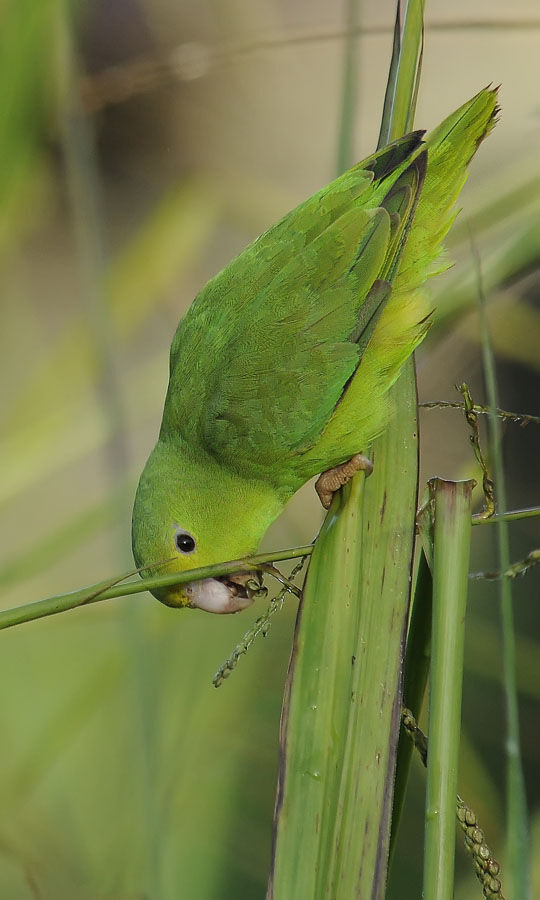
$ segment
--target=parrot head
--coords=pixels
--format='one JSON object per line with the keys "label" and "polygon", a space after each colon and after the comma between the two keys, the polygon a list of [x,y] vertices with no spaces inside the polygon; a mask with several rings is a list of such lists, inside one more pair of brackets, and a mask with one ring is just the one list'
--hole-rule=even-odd
{"label": "parrot head", "polygon": [[[248,498],[244,481],[231,491],[231,485],[222,480],[231,477],[214,469],[212,462],[192,459],[178,447],[159,440],[141,475],[135,499],[132,527],[132,541],[134,558],[143,578],[155,575],[178,573],[229,560],[242,558],[254,553],[268,524],[264,521],[254,529],[244,526],[245,509],[253,509],[260,514],[257,504],[260,498]],[[262,578],[260,573],[252,570],[180,585],[165,586],[151,591],[158,600],[170,607],[190,607],[221,614],[238,612],[250,605],[261,590]],[[277,506],[271,520],[281,508]]]}

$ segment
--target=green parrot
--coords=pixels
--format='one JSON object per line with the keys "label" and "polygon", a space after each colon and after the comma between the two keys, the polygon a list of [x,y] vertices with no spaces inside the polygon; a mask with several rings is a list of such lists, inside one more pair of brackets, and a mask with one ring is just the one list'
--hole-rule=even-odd
{"label": "green parrot", "polygon": [[[369,461],[362,455],[385,427],[391,412],[387,394],[402,366],[428,331],[431,308],[423,285],[429,275],[448,266],[437,263],[442,242],[454,218],[453,206],[466,179],[466,169],[477,148],[493,126],[497,113],[496,92],[488,88],[478,93],[425,138],[422,131],[411,132],[362,161],[285,216],[249,246],[202,289],[178,327],[170,350],[170,376],[159,437],[142,473],[135,498],[132,528],[133,556],[144,578],[158,562],[160,574],[181,571],[254,554],[266,530],[295,492],[313,476],[322,473],[316,486],[323,505],[329,506],[333,492]],[[206,580],[155,590],[155,597],[171,607],[197,607],[215,613],[235,613],[252,603],[253,591],[245,572],[232,577]]]}

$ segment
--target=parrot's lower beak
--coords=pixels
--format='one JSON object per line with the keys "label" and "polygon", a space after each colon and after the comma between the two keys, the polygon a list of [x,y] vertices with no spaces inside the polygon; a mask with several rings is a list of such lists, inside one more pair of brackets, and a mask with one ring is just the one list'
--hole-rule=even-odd
{"label": "parrot's lower beak", "polygon": [[211,578],[188,584],[185,589],[189,597],[189,606],[218,614],[227,614],[241,611],[251,604],[257,595],[261,594],[262,584],[262,573],[253,571],[248,573],[240,573],[215,579]]}

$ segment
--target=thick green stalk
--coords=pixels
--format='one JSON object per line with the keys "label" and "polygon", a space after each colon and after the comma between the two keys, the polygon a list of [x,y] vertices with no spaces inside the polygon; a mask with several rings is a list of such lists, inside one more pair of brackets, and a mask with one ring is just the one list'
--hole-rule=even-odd
{"label": "thick green stalk", "polygon": [[353,164],[353,154],[354,122],[357,112],[356,100],[358,92],[356,41],[358,40],[358,24],[360,0],[347,0],[347,31],[345,41],[344,66],[341,105],[341,110],[339,126],[336,174],[339,175]]}
{"label": "thick green stalk", "polygon": [[[416,464],[415,408],[413,404],[398,408],[397,425],[407,425],[404,443],[379,454],[380,441],[373,454],[375,467],[362,495],[360,477],[335,504],[316,543],[299,618],[282,731],[282,768],[278,793],[274,872],[268,896],[275,900],[295,896],[348,898],[356,896],[382,896],[385,885],[396,742],[399,729],[401,658],[407,617],[416,491],[411,491],[406,472]],[[404,476],[387,488],[397,470]]]}
{"label": "thick green stalk", "polygon": [[409,605],[416,505],[417,454],[416,395],[413,385],[402,382],[393,391],[396,413],[391,430],[373,448],[374,472],[366,484],[361,534],[362,550],[361,588],[358,596],[359,612],[345,763],[340,786],[339,818],[335,828],[335,848],[329,896],[347,900],[353,897],[383,898],[385,892],[393,797],[393,786],[401,708],[402,666]]}
{"label": "thick green stalk", "polygon": [[[92,123],[83,110],[79,93],[80,73],[76,57],[75,30],[68,4],[64,4],[61,13],[61,25],[58,30],[58,55],[61,60],[60,95],[62,147],[80,270],[81,300],[96,362],[96,393],[107,418],[108,436],[106,447],[108,474],[113,487],[123,478],[128,463],[127,434],[120,382],[115,366],[115,340],[112,319],[104,285],[107,266],[103,207]],[[125,513],[125,498],[117,494],[120,514]]]}
{"label": "thick green stalk", "polygon": [[[418,461],[414,364],[410,360],[392,392],[395,415],[392,425],[373,447],[374,472],[367,482],[363,495],[355,484],[330,511],[330,518],[319,536],[300,611],[283,712],[281,773],[276,804],[273,866],[267,896],[273,900],[288,900],[293,896],[322,900],[350,900],[354,897],[381,898],[385,892],[395,759],[401,703],[401,670],[408,609],[416,504]],[[402,135],[411,119],[418,76],[417,64],[422,22],[410,10],[423,10],[423,3],[409,2],[399,41],[395,42],[385,112],[390,137]],[[334,586],[346,584],[352,608],[342,603],[343,591]],[[400,54],[410,54],[416,45],[413,67]],[[330,717],[337,696],[339,700],[335,720]],[[311,574],[317,558],[326,564]],[[356,598],[349,592],[357,584]]]}
{"label": "thick green stalk", "polygon": [[454,482],[433,479],[430,483],[434,514],[433,622],[429,712],[429,735],[423,896],[428,900],[452,900],[454,892],[455,810],[460,732],[466,602],[467,598],[471,527],[472,481]]}
{"label": "thick green stalk", "polygon": [[362,492],[362,475],[335,500],[314,550],[299,617],[283,713],[281,773],[276,806],[274,861],[268,899],[285,900],[292,896],[346,900],[356,896],[380,897],[384,895],[392,798],[393,774],[401,704],[400,691],[402,651],[407,618],[417,482],[410,483],[408,475],[416,473],[417,451],[415,403],[397,405],[395,426],[401,442],[380,439],[373,451],[374,471]]}
{"label": "thick green stalk", "polygon": [[397,9],[393,52],[385,98],[378,144],[379,148],[412,129],[417,97],[421,63],[423,32],[423,19],[425,0],[407,0],[401,25],[401,4],[398,0]]}
{"label": "thick green stalk", "polygon": [[281,760],[276,805],[276,815],[272,872],[267,897],[278,900],[294,897],[325,898],[335,839],[334,835],[341,777],[346,749],[359,604],[362,547],[360,523],[365,476],[359,475],[336,496],[314,549],[299,611],[284,701],[281,734]]}
{"label": "thick green stalk", "polygon": [[[431,653],[432,595],[432,577],[425,554],[421,552],[416,580],[414,597],[407,640],[404,674],[403,705],[412,712],[415,718],[419,718],[428,678]],[[392,821],[391,841],[390,850],[391,854],[395,846],[401,814],[405,799],[406,788],[414,744],[401,728],[398,745]]]}

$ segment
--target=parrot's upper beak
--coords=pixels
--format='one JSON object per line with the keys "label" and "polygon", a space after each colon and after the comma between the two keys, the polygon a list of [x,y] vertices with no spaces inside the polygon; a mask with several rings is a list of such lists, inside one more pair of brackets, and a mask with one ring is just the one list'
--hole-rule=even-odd
{"label": "parrot's upper beak", "polygon": [[202,609],[206,611],[221,614],[235,613],[244,609],[251,604],[262,588],[262,574],[256,570],[248,573],[240,573],[215,579],[211,578],[187,584],[185,590],[189,597],[189,606]]}

